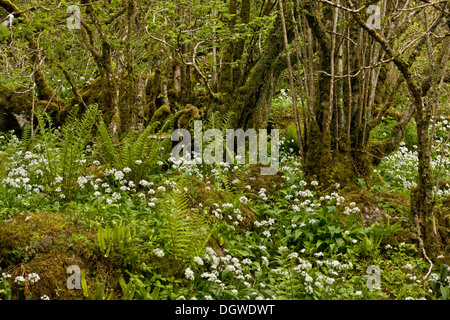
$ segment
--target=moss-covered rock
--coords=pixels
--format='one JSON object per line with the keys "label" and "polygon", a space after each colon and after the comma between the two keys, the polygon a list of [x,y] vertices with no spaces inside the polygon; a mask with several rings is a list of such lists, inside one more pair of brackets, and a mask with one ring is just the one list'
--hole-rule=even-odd
{"label": "moss-covered rock", "polygon": [[117,298],[121,293],[118,280],[124,267],[122,257],[114,253],[106,258],[99,250],[95,242],[97,232],[85,228],[65,218],[62,214],[50,213],[31,213],[24,215],[18,215],[11,219],[0,221],[0,264],[2,271],[11,274],[13,279],[18,276],[25,276],[31,273],[36,273],[40,276],[40,280],[34,284],[27,282],[25,286],[11,281],[12,299],[40,299],[41,296],[46,295],[53,299],[85,299],[82,290],[68,290],[67,281],[71,274],[67,274],[67,268],[71,265],[77,265],[86,275],[86,280],[93,293],[96,286],[97,280],[105,284],[106,288],[113,290],[113,298]]}
{"label": "moss-covered rock", "polygon": [[170,109],[169,105],[165,104],[158,109],[156,111],[153,115],[150,121],[150,124],[156,122],[164,123],[165,121],[169,119],[170,116],[172,116],[172,113]]}
{"label": "moss-covered rock", "polygon": [[199,111],[197,107],[190,104],[189,104],[182,110],[177,112],[174,117],[176,124],[176,128],[188,128],[189,122],[193,119],[200,119],[200,115]]}
{"label": "moss-covered rock", "polygon": [[[0,86],[0,132],[5,132],[10,130],[14,130],[16,134],[20,135],[26,122],[31,120],[31,116],[33,107],[33,97],[31,92],[19,93],[5,86]],[[48,114],[54,118],[56,126],[59,124],[57,115],[59,111],[64,108],[64,102],[56,98],[53,101],[39,100],[35,96],[34,107],[36,109],[45,109]]]}

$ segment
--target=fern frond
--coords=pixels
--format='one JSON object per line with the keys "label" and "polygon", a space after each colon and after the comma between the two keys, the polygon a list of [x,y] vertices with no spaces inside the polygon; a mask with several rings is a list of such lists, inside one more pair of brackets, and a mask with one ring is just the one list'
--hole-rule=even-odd
{"label": "fern frond", "polygon": [[136,134],[134,129],[132,127],[125,136],[123,140],[121,145],[120,158],[120,163],[122,167],[130,167],[132,161],[133,161],[131,152],[133,143],[136,141]]}
{"label": "fern frond", "polygon": [[244,165],[239,165],[237,170],[233,172],[232,176],[234,181],[234,179],[238,179],[240,182],[236,184],[233,185],[234,189],[240,194],[244,193],[245,189],[245,182],[249,174],[248,169],[250,165],[248,164],[242,164]]}
{"label": "fern frond", "polygon": [[221,130],[223,132],[231,128],[231,125],[232,117],[234,114],[234,112],[230,111],[228,111],[228,112],[224,114],[220,120],[219,125],[219,130]]}
{"label": "fern frond", "polygon": [[151,146],[151,135],[155,133],[155,131],[159,124],[159,122],[154,122],[145,129],[136,140],[134,144],[131,146],[131,150],[132,164],[133,166],[136,160],[141,160],[141,161],[146,158],[149,150]]}
{"label": "fern frond", "polygon": [[97,142],[98,142],[97,146],[100,157],[104,163],[109,164],[114,167],[119,167],[119,162],[112,138],[106,125],[102,119],[97,126]]}
{"label": "fern frond", "polygon": [[205,248],[209,240],[214,232],[215,228],[211,226],[208,219],[209,215],[208,210],[199,210],[191,213],[190,220],[190,228],[191,234],[190,241],[186,255],[186,260],[188,261],[192,260],[196,256],[200,256],[202,252]]}
{"label": "fern frond", "polygon": [[163,228],[163,237],[165,237],[170,246],[170,250],[175,260],[182,258],[183,253],[188,247],[190,235],[188,231],[189,223],[185,215],[184,215],[187,210],[187,199],[180,190],[181,189],[177,188],[171,192],[164,206],[164,211],[166,220],[166,224]]}
{"label": "fern frond", "polygon": [[27,121],[24,126],[22,133],[21,142],[22,142],[22,146],[26,149],[28,148],[28,143],[30,142],[31,134],[31,125],[29,121]]}
{"label": "fern frond", "polygon": [[177,186],[168,196],[168,202],[165,203],[164,209],[166,220],[165,224],[162,230],[163,237],[169,245],[169,251],[179,263],[179,267],[183,269],[185,263],[189,263],[196,256],[200,256],[210,238],[214,231],[209,222],[209,214],[207,210],[189,210],[188,205],[188,198],[185,192],[185,187],[189,182],[184,178],[178,182]]}

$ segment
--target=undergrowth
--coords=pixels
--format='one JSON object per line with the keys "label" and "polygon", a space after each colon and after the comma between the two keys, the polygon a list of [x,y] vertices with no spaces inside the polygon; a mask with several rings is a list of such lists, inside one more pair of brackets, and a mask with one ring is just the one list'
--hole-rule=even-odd
{"label": "undergrowth", "polygon": [[[286,131],[281,150],[280,175],[260,177],[250,175],[251,165],[225,162],[206,165],[196,157],[173,159],[170,154],[171,139],[163,136],[173,128],[171,122],[151,124],[141,132],[130,130],[117,145],[102,120],[96,106],[91,106],[80,119],[76,107],[70,113],[67,123],[61,128],[53,128],[51,120],[45,113],[36,112],[39,128],[33,137],[29,125],[20,139],[11,133],[0,135],[1,184],[0,199],[2,224],[9,226],[15,219],[33,212],[50,212],[62,215],[71,223],[75,221],[94,235],[93,241],[84,243],[96,254],[101,254],[105,260],[121,264],[121,273],[113,285],[107,286],[100,276],[90,278],[84,273],[83,295],[90,299],[122,298],[129,299],[448,299],[449,279],[446,264],[435,265],[432,273],[428,275],[429,263],[420,257],[413,238],[414,232],[400,215],[401,207],[383,198],[383,209],[396,219],[381,220],[369,225],[364,223],[366,203],[348,200],[340,185],[324,193],[317,181],[305,182],[292,127]],[[415,151],[402,144],[398,152],[385,159],[376,169],[384,179],[372,189],[374,199],[382,194],[408,191],[415,181]],[[3,265],[0,292],[0,299],[9,299],[27,283],[32,280],[19,275],[17,265]],[[441,180],[448,179],[448,153],[435,149],[433,162],[441,167]],[[221,118],[216,114],[202,129],[217,128],[224,132],[228,127],[230,114]],[[48,289],[44,298],[57,299],[59,290],[65,290],[65,283],[59,283],[57,288]],[[379,270],[380,283],[372,287],[376,279],[370,270]],[[438,201],[449,194],[444,187],[439,194]],[[74,243],[85,237],[76,234],[72,236]],[[41,284],[35,277],[35,287]],[[18,252],[16,248],[7,253]]]}

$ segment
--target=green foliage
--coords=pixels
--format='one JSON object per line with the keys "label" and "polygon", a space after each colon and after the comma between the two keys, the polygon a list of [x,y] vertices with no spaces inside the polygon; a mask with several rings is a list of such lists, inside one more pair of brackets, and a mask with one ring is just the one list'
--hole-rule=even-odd
{"label": "green foliage", "polygon": [[105,285],[97,281],[97,285],[93,293],[91,291],[88,286],[85,273],[82,270],[81,275],[81,284],[84,296],[90,300],[111,300],[113,292],[112,289],[109,293],[105,293]]}
{"label": "green foliage", "polygon": [[172,123],[168,121],[157,131],[156,131],[160,124],[156,122],[148,126],[144,131],[140,133],[133,129],[130,130],[119,145],[114,145],[112,138],[104,122],[100,121],[98,128],[99,133],[97,137],[98,141],[96,152],[104,165],[120,170],[126,167],[132,169],[130,177],[136,184],[146,175],[157,172],[159,167],[158,162],[164,160],[164,156],[170,153],[171,145],[171,138],[169,134],[163,139],[163,134],[170,130]]}
{"label": "green foliage", "polygon": [[292,98],[289,92],[289,90],[285,89],[281,89],[280,94],[273,99],[272,105],[273,111],[278,118],[282,117],[283,113],[292,108]]}
{"label": "green foliage", "polygon": [[405,133],[404,141],[406,146],[409,150],[413,150],[415,148],[413,147],[417,145],[417,131],[415,125],[412,123],[408,123]]}
{"label": "green foliage", "polygon": [[30,141],[31,135],[31,125],[29,121],[28,120],[24,126],[22,133],[21,142],[23,146],[27,149],[27,146]]}
{"label": "green foliage", "polygon": [[362,257],[366,257],[371,256],[373,257],[380,244],[382,240],[381,236],[379,239],[375,239],[373,235],[369,236],[365,235],[362,241],[358,244],[359,251]]}
{"label": "green foliage", "polygon": [[300,147],[299,144],[297,132],[295,125],[291,124],[286,128],[285,135],[285,141],[283,145],[283,149],[287,152],[295,154],[299,154]]}
{"label": "green foliage", "polygon": [[450,273],[449,266],[445,264],[441,264],[440,267],[440,271],[438,275],[433,275],[434,277],[430,280],[430,284],[431,288],[434,292],[444,300],[449,300],[450,298],[450,286],[449,275]]}
{"label": "green foliage", "polygon": [[[26,122],[21,139],[9,133],[0,136],[0,222],[15,232],[22,221],[29,226],[34,238],[56,241],[66,235],[65,225],[55,233],[40,234],[36,222],[26,220],[31,212],[60,213],[70,225],[76,225],[97,237],[95,243],[75,234],[69,235],[68,251],[76,256],[79,244],[85,249],[77,258],[96,261],[89,253],[99,252],[110,259],[98,259],[116,264],[111,253],[120,253],[123,263],[118,269],[126,270],[118,280],[124,299],[381,299],[449,299],[448,265],[441,265],[439,274],[431,273],[429,283],[422,283],[430,265],[420,257],[415,244],[401,242],[414,238],[408,227],[415,223],[392,200],[382,211],[397,216],[399,222],[380,221],[368,227],[362,213],[364,202],[346,206],[345,191],[335,185],[326,190],[304,179],[298,155],[299,145],[295,125],[287,125],[282,153],[283,184],[274,186],[276,178],[251,176],[251,165],[187,163],[175,168],[167,163],[171,146],[170,135],[171,123],[154,123],[140,132],[132,128],[119,139],[113,139],[95,104],[80,116],[77,107],[70,110],[65,125],[55,129],[51,116],[42,110],[36,110],[37,128]],[[44,71],[55,96],[69,102],[75,91],[62,71],[50,63],[38,65],[29,44],[30,35],[38,35],[38,43],[47,62],[61,61],[84,99],[108,101],[107,92],[99,89],[100,79],[93,78],[107,70],[109,47],[113,76],[120,75],[121,51],[126,48],[125,78],[120,79],[120,112],[126,124],[130,112],[138,110],[133,101],[142,103],[145,117],[149,116],[149,96],[158,95],[155,106],[167,97],[174,108],[181,110],[189,101],[210,110],[211,103],[225,106],[249,86],[244,85],[231,94],[222,92],[221,79],[213,90],[216,101],[210,101],[207,91],[214,74],[230,67],[232,75],[244,75],[239,82],[264,64],[273,67],[277,59],[263,59],[273,44],[265,40],[274,29],[279,13],[273,1],[251,2],[248,22],[243,21],[246,1],[238,2],[236,15],[230,11],[232,2],[220,0],[183,2],[155,0],[150,7],[138,1],[93,1],[92,8],[96,23],[87,38],[75,30],[68,30],[64,23],[53,23],[65,15],[67,0],[57,7],[48,0],[38,3],[49,10],[35,10],[30,1],[19,5],[29,18],[27,23],[5,28],[0,26],[1,55],[5,68],[0,83],[17,92],[34,88],[29,71],[38,67]],[[407,194],[417,180],[416,129],[412,121],[407,128],[404,142],[396,153],[384,159],[376,169],[380,174],[379,190]],[[183,104],[175,98],[172,80],[167,83],[151,83],[156,66],[167,66],[168,58],[162,51],[185,52],[186,47],[195,48],[198,60],[188,54],[174,60],[173,68],[189,64],[181,94]],[[447,110],[439,111],[432,152],[432,165],[435,170],[443,153],[441,181],[449,177]],[[22,245],[10,248],[1,241],[10,240],[0,234],[1,251],[29,268],[46,248]],[[273,120],[291,120],[292,100],[288,90],[282,89],[272,100]],[[88,283],[86,276],[82,273],[82,291],[85,298],[102,300],[112,298],[112,292],[106,293],[106,283]],[[232,126],[233,113],[210,114],[202,129],[217,129],[223,133]],[[386,140],[397,122],[387,116],[371,134],[370,140]],[[0,298],[10,299],[14,289],[24,290],[24,285],[3,275],[0,279]],[[381,289],[370,290],[366,284],[370,276],[366,271],[371,264],[381,267]],[[431,60],[420,52],[410,72],[419,76],[430,67]],[[412,31],[407,30],[392,41],[395,48],[423,26],[412,20]],[[395,110],[404,110],[409,104],[402,85],[398,91]],[[136,15],[142,17],[147,32],[134,23],[124,29],[124,22]],[[357,184],[371,196],[373,187],[368,179],[359,178]],[[296,81],[318,76],[321,69],[308,76],[306,70],[297,70]],[[444,109],[448,103],[447,88],[443,82],[440,101]],[[142,81],[148,82],[144,96],[133,96]],[[105,59],[82,58],[101,49]],[[252,179],[265,182],[264,189],[256,184],[244,185]],[[438,198],[450,195],[448,190],[435,190]],[[48,286],[48,294],[54,296],[61,289]],[[320,51],[311,55],[312,64],[320,60]],[[374,110],[360,115],[364,124]],[[436,207],[436,214],[447,210],[443,203]],[[249,105],[254,101],[254,90],[247,95]],[[300,84],[298,95],[306,100],[304,89]],[[344,30],[350,23],[342,20],[338,26]],[[240,50],[225,50],[229,43]],[[13,237],[22,239],[23,234],[18,231]],[[4,270],[17,270],[15,263]],[[342,107],[337,89],[337,107]],[[286,81],[280,81],[279,87],[286,88]],[[147,20],[140,12],[143,7],[146,11]],[[225,153],[234,153],[224,144]],[[82,43],[91,40],[93,48]],[[154,41],[163,35],[163,41]]]}
{"label": "green foliage", "polygon": [[[305,181],[297,154],[281,152],[284,179],[274,187],[269,176],[264,187],[271,190],[246,186],[253,168],[249,165],[213,165],[205,176],[200,164],[189,161],[182,166],[162,167],[156,162],[164,160],[171,141],[148,138],[153,134],[163,135],[150,126],[141,133],[130,131],[115,145],[105,124],[100,121],[95,136],[90,136],[86,145],[79,136],[86,129],[73,130],[83,119],[75,121],[73,126],[54,130],[43,113],[37,136],[31,140],[27,128],[21,140],[6,134],[0,143],[0,158],[5,160],[0,198],[3,216],[13,216],[20,212],[62,212],[90,230],[98,237],[96,242],[82,240],[83,244],[114,261],[113,253],[120,255],[120,260],[128,274],[118,278],[123,299],[246,299],[393,299],[420,298],[443,299],[448,297],[447,275],[429,277],[433,292],[429,294],[420,281],[428,271],[429,265],[419,257],[414,244],[398,243],[407,231],[403,218],[392,224],[388,221],[379,221],[368,227],[363,224],[360,204],[346,202],[338,186],[331,190],[320,190],[319,183]],[[73,196],[63,204],[59,203],[58,184],[51,182],[50,170],[41,176],[37,171],[42,167],[55,168],[57,174],[61,174],[64,156],[73,166]],[[109,299],[113,293],[105,293],[106,285],[98,282],[89,288],[84,275],[83,295],[88,299]],[[381,289],[371,290],[366,285],[371,275],[365,271],[371,265],[379,266],[381,271]],[[36,250],[19,246],[8,253],[28,264],[33,262]],[[207,126],[226,130],[228,121],[215,116]],[[405,157],[391,159],[391,167],[408,168],[412,166]],[[381,209],[391,215],[399,215],[398,207],[386,201]],[[0,279],[0,298],[7,298],[7,286],[5,280]],[[378,169],[388,182],[388,165],[382,164]],[[80,238],[72,236],[68,247],[77,248]],[[98,141],[91,152],[88,146],[90,141]],[[148,164],[145,170],[139,171],[144,162]],[[402,154],[410,153],[403,145]],[[71,138],[72,142],[66,147],[62,146]],[[369,187],[365,192],[371,194]]]}
{"label": "green foliage", "polygon": [[104,230],[101,226],[97,232],[97,238],[100,249],[104,254],[107,258],[111,251],[117,249],[119,253],[123,253],[127,247],[131,245],[132,238],[133,238],[130,230],[127,226],[123,225],[121,220],[120,224],[114,223],[112,227],[107,223]]}
{"label": "green foliage", "polygon": [[[11,288],[9,283],[6,278],[2,278],[0,282],[0,298],[1,296],[1,295],[5,295],[5,300],[11,300]],[[1,297],[0,300],[2,300]]]}
{"label": "green foliage", "polygon": [[20,151],[23,147],[20,140],[14,135],[8,134],[0,134],[0,163],[2,164],[0,167],[0,178],[6,177],[8,169],[10,169],[10,165],[15,154]]}
{"label": "green foliage", "polygon": [[62,127],[60,132],[53,132],[53,122],[50,116],[41,110],[37,110],[35,114],[39,124],[39,134],[38,139],[42,143],[44,160],[41,167],[47,184],[52,184],[61,185],[68,201],[77,193],[76,181],[79,175],[79,171],[85,167],[86,157],[85,149],[88,143],[92,138],[92,129],[100,114],[97,105],[92,105],[85,111],[80,119],[77,118],[79,109],[77,105],[71,109],[65,123]]}
{"label": "green foliage", "polygon": [[396,121],[393,117],[388,115],[389,116],[384,117],[382,122],[375,129],[371,131],[371,139],[375,141],[380,141],[385,139],[388,138],[393,128],[397,122]]}
{"label": "green foliage", "polygon": [[180,181],[175,189],[168,194],[163,204],[163,209],[165,221],[161,231],[161,238],[166,243],[166,247],[173,258],[180,264],[180,269],[186,263],[190,262],[194,256],[199,255],[205,247],[212,234],[213,230],[209,223],[206,214],[203,210],[188,210],[188,202],[185,192],[186,192],[184,182]]}
{"label": "green foliage", "polygon": [[9,29],[1,25],[0,26],[0,39],[4,38],[10,35],[10,33]]}
{"label": "green foliage", "polygon": [[119,279],[119,283],[121,287],[123,293],[122,298],[124,300],[158,300],[160,292],[160,287],[155,285],[151,291],[152,286],[147,285],[139,279],[139,276],[135,275],[130,278],[130,280],[128,283],[122,278]]}

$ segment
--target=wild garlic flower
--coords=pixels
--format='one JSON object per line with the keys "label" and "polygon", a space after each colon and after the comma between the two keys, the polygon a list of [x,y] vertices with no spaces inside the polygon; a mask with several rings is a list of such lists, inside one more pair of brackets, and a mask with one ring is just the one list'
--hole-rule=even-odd
{"label": "wild garlic flower", "polygon": [[157,257],[163,257],[164,255],[164,251],[162,249],[158,248],[156,249],[154,249],[153,252]]}
{"label": "wild garlic flower", "polygon": [[31,273],[28,275],[28,279],[32,284],[38,282],[40,280],[40,276],[36,273]]}
{"label": "wild garlic flower", "polygon": [[185,277],[189,280],[193,280],[195,279],[194,272],[188,267],[185,271]]}
{"label": "wild garlic flower", "polygon": [[200,257],[196,256],[197,257],[193,257],[195,258],[193,259],[196,264],[200,265],[204,265],[204,263],[202,259]]}
{"label": "wild garlic flower", "polygon": [[25,282],[25,278],[22,276],[17,276],[14,281],[14,282],[19,283],[23,283]]}

